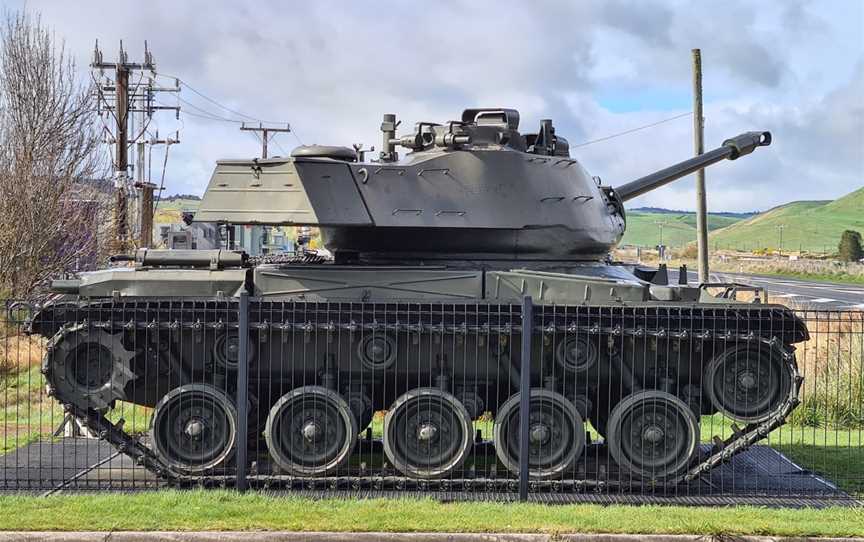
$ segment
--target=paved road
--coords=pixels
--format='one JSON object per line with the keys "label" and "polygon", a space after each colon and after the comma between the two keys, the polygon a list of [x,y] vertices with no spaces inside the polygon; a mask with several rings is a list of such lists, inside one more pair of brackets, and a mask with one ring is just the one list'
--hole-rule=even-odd
{"label": "paved road", "polygon": [[[791,301],[802,308],[817,310],[864,310],[864,285],[841,284],[835,283],[816,282],[799,279],[730,273],[711,273],[711,282],[737,282],[765,288],[768,293],[769,302],[782,302]],[[697,273],[690,271],[687,279],[693,284],[698,284]],[[670,282],[674,283],[677,279],[677,271],[670,270]]]}

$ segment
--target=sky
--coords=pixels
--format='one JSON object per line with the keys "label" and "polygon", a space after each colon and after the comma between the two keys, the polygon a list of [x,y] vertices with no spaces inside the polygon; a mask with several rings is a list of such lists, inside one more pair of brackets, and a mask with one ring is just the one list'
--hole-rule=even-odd
{"label": "sky", "polygon": [[[864,0],[755,2],[748,0],[709,2],[611,0],[592,2],[521,1],[347,2],[303,2],[212,0],[85,1],[5,0],[6,8],[38,12],[75,57],[84,80],[97,38],[107,61],[114,59],[121,39],[132,61],[141,60],[146,39],[165,85],[177,76],[190,86],[181,91],[181,120],[163,113],[150,125],[162,135],[179,130],[182,143],[171,148],[165,172],[166,193],[202,193],[217,159],[258,157],[261,149],[253,134],[240,132],[238,123],[201,118],[202,112],[234,121],[254,119],[290,122],[294,133],[277,135],[270,154],[288,154],[298,143],[379,146],[382,113],[397,113],[405,133],[418,121],[443,122],[459,118],[463,108],[508,107],[520,110],[523,132],[536,131],[540,119],[553,118],[557,133],[571,141],[571,155],[613,187],[693,155],[692,117],[686,116],[647,129],[584,146],[575,146],[692,111],[691,48],[702,49],[706,150],[745,130],[770,130],[775,144],[735,162],[724,162],[706,170],[709,211],[758,211],[793,200],[832,199],[864,186]],[[692,176],[631,201],[630,207],[696,208]],[[153,148],[153,177],[160,182],[163,148]],[[159,100],[173,106],[177,99],[167,94]]]}

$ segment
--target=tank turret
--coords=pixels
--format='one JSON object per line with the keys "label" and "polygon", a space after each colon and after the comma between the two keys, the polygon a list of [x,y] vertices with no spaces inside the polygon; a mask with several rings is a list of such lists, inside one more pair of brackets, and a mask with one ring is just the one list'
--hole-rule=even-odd
{"label": "tank turret", "polygon": [[[523,134],[518,131],[520,118],[516,109],[465,109],[460,120],[444,123],[418,122],[410,135],[396,136],[396,115],[386,114],[381,125],[382,145],[378,161],[360,162],[358,152],[344,147],[307,146],[299,148],[288,158],[219,161],[195,219],[206,222],[319,226],[326,246],[337,256],[365,262],[404,261],[601,261],[620,240],[626,227],[623,202],[723,159],[735,159],[771,142],[769,132],[749,132],[725,141],[721,147],[613,189],[596,181],[570,153],[568,141],[557,134],[551,120],[542,120],[537,133]],[[402,157],[397,149],[409,150]]]}

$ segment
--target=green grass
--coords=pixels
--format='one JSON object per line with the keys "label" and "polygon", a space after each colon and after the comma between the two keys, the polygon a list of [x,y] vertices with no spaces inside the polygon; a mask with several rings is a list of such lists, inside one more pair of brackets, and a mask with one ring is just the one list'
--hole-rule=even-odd
{"label": "green grass", "polygon": [[[708,224],[710,235],[709,244],[712,250],[727,249],[750,251],[765,250],[775,250],[779,247],[780,235],[779,225],[783,226],[783,251],[835,252],[843,231],[847,229],[864,232],[864,187],[833,201],[799,201],[780,206],[744,220],[728,216],[708,214]],[[636,210],[627,212],[627,227],[622,244],[650,247],[656,246],[660,240],[660,227],[657,223],[663,223],[663,243],[670,247],[683,247],[696,241],[695,213],[666,213]]]}
{"label": "green grass", "polygon": [[[660,227],[658,223],[663,223],[663,244],[672,247],[682,247],[696,240],[696,220],[695,213],[665,213],[649,211],[627,211],[627,227],[622,244],[646,247],[653,247],[660,243]],[[709,214],[708,219],[709,231],[726,227],[741,220],[733,217]]]}
{"label": "green grass", "polygon": [[37,441],[43,438],[49,438],[64,418],[63,409],[45,393],[44,378],[37,365],[0,379],[0,453],[4,453]]}
{"label": "green grass", "polygon": [[690,507],[510,504],[494,503],[442,503],[429,499],[314,500],[292,497],[266,496],[254,493],[242,494],[214,491],[167,491],[148,493],[99,495],[69,495],[43,498],[22,496],[0,497],[0,526],[5,530],[36,530],[65,531],[86,528],[95,531],[164,530],[194,531],[209,530],[250,530],[396,532],[604,533],[809,536],[864,536],[864,509],[839,508],[786,510],[751,507],[705,508]]}
{"label": "green grass", "polygon": [[800,249],[815,252],[831,252],[836,251],[842,232],[847,229],[864,232],[864,187],[833,201],[807,201],[795,202],[777,207],[750,219],[739,222],[711,233],[709,242],[712,247],[748,250],[769,249],[773,250],[779,248],[780,234],[779,226],[783,225],[783,248],[787,251],[796,251]]}
{"label": "green grass", "polygon": [[[61,406],[45,393],[45,381],[38,365],[0,378],[0,455],[43,439],[49,439],[62,422],[65,415]],[[118,401],[117,406],[108,414],[108,418],[117,423],[121,417],[125,420],[124,430],[134,433],[142,432],[148,430],[152,409]]]}
{"label": "green grass", "polygon": [[[801,467],[823,476],[835,483],[843,490],[855,495],[864,495],[864,429],[841,429],[829,427],[807,427],[799,425],[784,425],[771,432],[759,445],[768,445],[786,456]],[[709,443],[715,435],[725,439],[732,435],[731,420],[719,414],[711,416],[702,416],[700,426],[702,443]]]}

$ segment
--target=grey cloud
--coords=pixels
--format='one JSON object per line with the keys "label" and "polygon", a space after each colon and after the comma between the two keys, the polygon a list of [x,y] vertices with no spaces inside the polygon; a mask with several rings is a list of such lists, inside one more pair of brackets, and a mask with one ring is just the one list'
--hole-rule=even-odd
{"label": "grey cloud", "polygon": [[609,26],[639,37],[647,43],[657,46],[667,48],[673,45],[670,29],[675,14],[669,7],[656,3],[648,3],[631,0],[617,0],[603,3],[602,12],[604,22]]}
{"label": "grey cloud", "polygon": [[[679,4],[674,0],[647,4],[627,1],[586,3],[548,1],[529,8],[519,1],[475,2],[380,3],[371,8],[354,3],[204,2],[96,3],[81,5],[28,0],[28,8],[39,10],[86,65],[94,39],[99,36],[107,57],[114,55],[118,39],[123,38],[133,57],[139,56],[143,39],[149,39],[160,70],[178,76],[233,109],[268,120],[289,119],[305,143],[377,144],[381,113],[396,112],[407,124],[420,120],[441,121],[457,117],[463,106],[510,106],[522,109],[524,130],[534,129],[538,118],[552,117],[560,134],[577,143],[661,119],[678,111],[611,113],[601,107],[601,88],[616,87],[632,93],[689,87],[689,48],[702,46],[706,69],[710,144],[744,129],[775,128],[778,143],[764,154],[711,170],[709,181],[718,201],[732,209],[753,209],[750,186],[767,205],[813,194],[820,182],[832,197],[860,186],[862,120],[852,112],[864,90],[860,77],[840,82],[849,70],[827,45],[844,22],[842,13],[813,14],[808,4],[784,3],[784,7],[742,1]],[[690,123],[685,120],[574,151],[591,171],[609,181],[622,182],[690,155]],[[251,155],[258,147],[252,138],[232,126],[186,116],[183,120],[183,143],[172,149],[168,172],[169,191],[202,190],[216,158]],[[691,183],[686,181],[650,195],[651,203],[692,208]],[[622,59],[635,73],[599,80],[594,68]],[[183,98],[210,110],[216,107],[186,91]],[[288,151],[297,141],[280,135],[277,141]],[[174,130],[169,118],[159,128]],[[822,50],[824,55],[802,54]]]}

